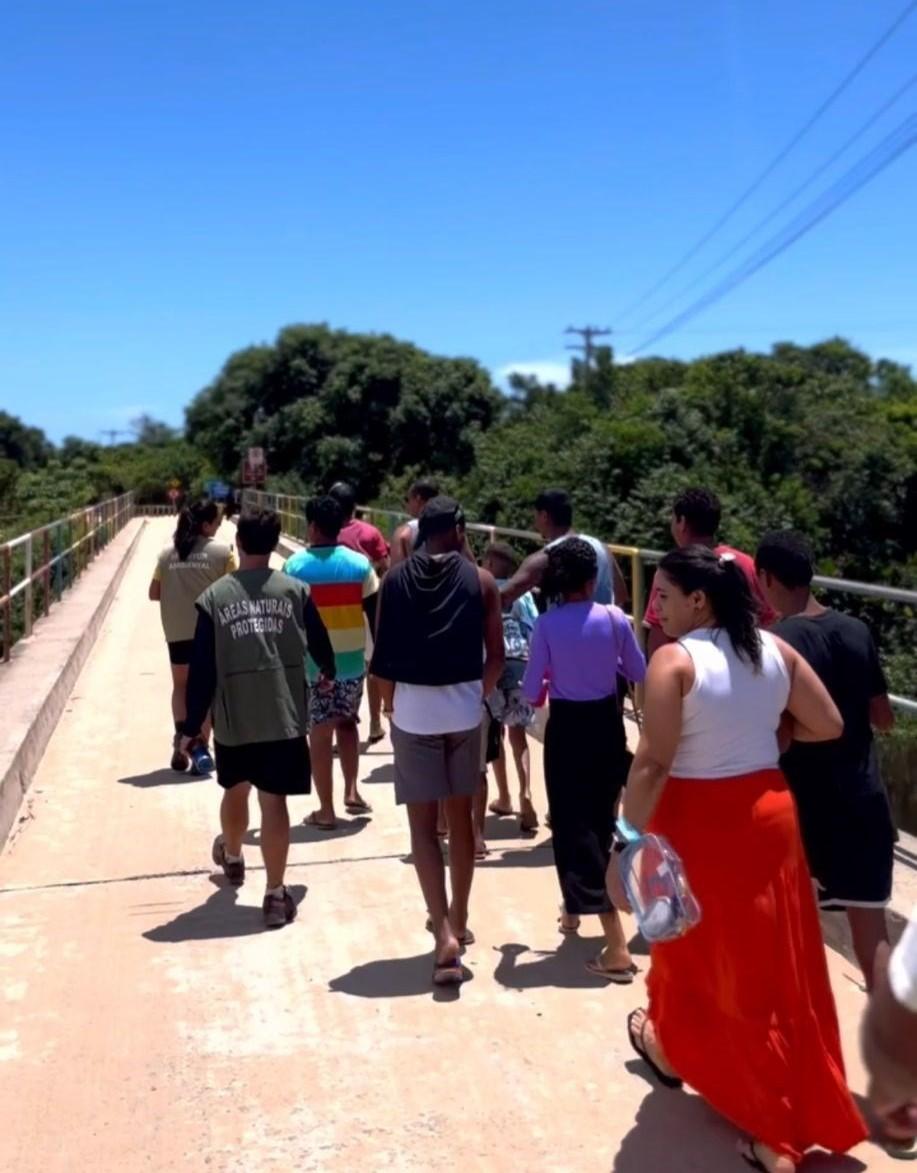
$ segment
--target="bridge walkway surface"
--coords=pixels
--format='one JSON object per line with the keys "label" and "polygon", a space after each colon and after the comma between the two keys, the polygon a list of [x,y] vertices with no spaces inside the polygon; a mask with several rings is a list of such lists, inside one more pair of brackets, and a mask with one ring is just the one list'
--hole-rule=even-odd
{"label": "bridge walkway surface", "polygon": [[[209,855],[219,797],[215,782],[181,777],[169,771],[169,666],[155,608],[145,597],[154,558],[170,531],[168,520],[147,523],[98,638],[36,774],[19,829],[0,857],[0,1042],[0,1169],[29,1173],[190,1170],[248,1173],[283,1170],[430,1169],[740,1173],[734,1132],[695,1096],[652,1089],[625,1040],[624,1015],[643,1000],[642,981],[629,989],[606,987],[585,973],[582,962],[598,949],[598,925],[584,927],[584,939],[561,939],[556,930],[558,895],[547,831],[523,842],[513,821],[490,821],[492,855],[476,873],[472,923],[478,939],[465,958],[474,978],[448,1001],[430,990],[431,947],[408,850],[405,820],[392,801],[392,755],[387,741],[362,757],[362,783],[375,811],[371,818],[345,819],[333,837],[301,826],[311,800],[296,800],[289,881],[301,901],[298,921],[278,933],[263,932],[259,906],[263,888],[256,828],[249,834],[247,885],[236,893],[211,874]],[[864,1091],[855,1035],[865,1000],[849,963],[829,955],[853,1087]],[[822,1170],[891,1169],[893,1162],[868,1144],[851,1157],[813,1156],[805,1167]],[[535,791],[544,810],[543,781],[536,761]]]}

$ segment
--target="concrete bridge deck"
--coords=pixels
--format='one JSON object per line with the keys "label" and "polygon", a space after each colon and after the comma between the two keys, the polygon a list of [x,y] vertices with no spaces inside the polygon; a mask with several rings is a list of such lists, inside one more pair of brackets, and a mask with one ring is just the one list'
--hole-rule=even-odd
{"label": "concrete bridge deck", "polygon": [[[557,889],[547,832],[524,842],[508,820],[490,822],[492,855],[476,875],[472,921],[478,940],[465,959],[474,976],[454,1000],[430,991],[430,942],[408,852],[405,820],[392,801],[392,757],[387,741],[362,758],[363,790],[375,808],[372,818],[345,819],[337,836],[294,826],[289,881],[302,901],[298,922],[276,934],[262,932],[259,907],[263,882],[254,830],[247,852],[250,879],[238,893],[212,877],[208,854],[219,802],[215,782],[180,778],[169,769],[169,668],[155,607],[145,600],[154,557],[170,531],[166,520],[149,522],[33,782],[25,819],[0,858],[0,1168],[18,1173],[347,1170],[365,1167],[637,1173],[741,1173],[734,1132],[692,1095],[652,1089],[625,1042],[624,1015],[642,1001],[642,983],[624,991],[592,980],[581,963],[598,948],[598,926],[585,926],[583,939],[561,939],[556,932]],[[851,965],[829,955],[854,1090],[865,1089],[855,1039],[864,1000]],[[813,1155],[804,1168],[841,1173],[894,1167],[882,1150],[868,1144],[847,1159]],[[293,818],[302,820],[312,802],[292,800]],[[535,791],[544,809],[540,765],[535,765]]]}

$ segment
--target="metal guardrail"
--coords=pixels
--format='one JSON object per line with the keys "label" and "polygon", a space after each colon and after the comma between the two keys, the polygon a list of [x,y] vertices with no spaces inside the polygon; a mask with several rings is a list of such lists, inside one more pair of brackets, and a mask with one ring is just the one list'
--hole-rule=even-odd
{"label": "metal guardrail", "polygon": [[2,661],[8,663],[14,643],[32,634],[36,608],[47,617],[53,603],[59,602],[65,589],[72,585],[92,560],[112,539],[134,515],[134,493],[129,493],[79,510],[66,517],[0,544],[0,617],[2,621]]}
{"label": "metal guardrail", "polygon": [[[607,543],[607,549],[619,560],[630,565],[630,589],[633,606],[633,621],[637,630],[641,633],[646,594],[646,568],[660,561],[665,553],[661,551]],[[278,513],[285,534],[302,543],[306,541],[305,498],[246,489],[242,503],[258,508],[270,508]],[[917,608],[917,591],[832,577],[816,576],[812,582],[818,588]],[[509,538],[526,541],[538,545],[544,544],[541,536],[532,531],[468,522],[467,531],[485,536],[488,542]],[[364,518],[386,519],[389,533],[409,518],[405,512],[361,506],[359,510]],[[890,700],[898,710],[917,716],[917,699],[892,694]]]}

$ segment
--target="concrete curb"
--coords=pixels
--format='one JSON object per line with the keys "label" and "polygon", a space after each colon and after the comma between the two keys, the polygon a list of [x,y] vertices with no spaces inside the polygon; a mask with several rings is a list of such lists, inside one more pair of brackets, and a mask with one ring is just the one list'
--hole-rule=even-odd
{"label": "concrete curb", "polygon": [[17,645],[12,663],[0,674],[0,709],[4,714],[4,736],[0,741],[0,849],[5,843],[16,823],[25,796],[79,674],[85,664],[146,524],[145,520],[135,518],[91,564],[62,603],[47,618],[37,622],[33,636]]}

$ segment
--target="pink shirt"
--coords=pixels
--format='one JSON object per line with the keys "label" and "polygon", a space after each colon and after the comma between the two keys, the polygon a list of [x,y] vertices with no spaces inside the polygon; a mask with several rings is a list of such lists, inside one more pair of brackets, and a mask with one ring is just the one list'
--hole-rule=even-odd
{"label": "pink shirt", "polygon": [[[714,547],[713,552],[718,555],[733,554],[737,564],[746,576],[754,599],[758,607],[760,627],[768,628],[775,622],[777,615],[767,602],[761,589],[753,559],[745,553],[723,544]],[[657,605],[657,589],[654,577],[654,581],[644,616],[644,626],[648,628],[661,628]]]}
{"label": "pink shirt", "polygon": [[338,539],[338,543],[368,557],[372,563],[376,564],[383,561],[388,557],[389,549],[388,545],[378,528],[367,522],[354,518],[341,530]]}

